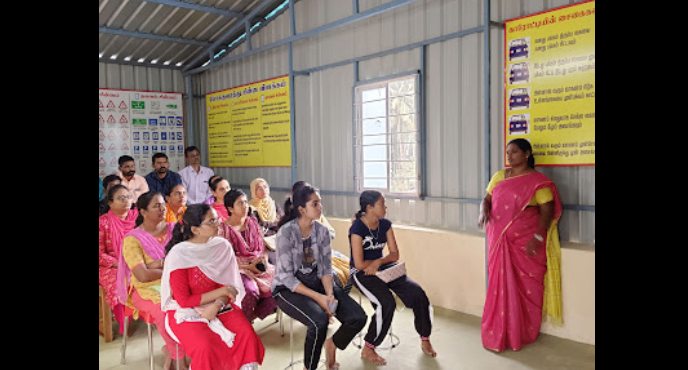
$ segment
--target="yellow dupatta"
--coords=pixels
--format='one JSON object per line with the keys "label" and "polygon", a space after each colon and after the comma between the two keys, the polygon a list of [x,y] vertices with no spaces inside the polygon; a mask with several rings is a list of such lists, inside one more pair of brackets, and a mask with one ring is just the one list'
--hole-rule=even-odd
{"label": "yellow dupatta", "polygon": [[548,314],[551,318],[551,324],[559,327],[563,326],[562,300],[561,285],[561,250],[558,229],[558,220],[555,219],[551,224],[547,234],[546,252],[547,260],[547,270],[545,276],[544,283],[545,287],[544,292],[542,321],[546,323]]}
{"label": "yellow dupatta", "polygon": [[269,196],[263,199],[257,198],[256,193],[256,188],[259,182],[264,182],[269,188],[269,184],[262,178],[257,178],[252,181],[250,185],[251,195],[251,199],[248,203],[253,209],[257,211],[262,221],[273,222],[277,220],[276,208],[274,200]]}

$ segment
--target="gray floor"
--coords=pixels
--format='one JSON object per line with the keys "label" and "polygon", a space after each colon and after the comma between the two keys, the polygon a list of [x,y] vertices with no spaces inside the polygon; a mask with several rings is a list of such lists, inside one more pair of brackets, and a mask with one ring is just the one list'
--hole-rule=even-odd
{"label": "gray floor", "polygon": [[[404,370],[416,370],[509,369],[595,369],[595,346],[580,343],[541,333],[538,340],[519,351],[491,352],[482,347],[480,335],[480,317],[436,307],[434,311],[433,333],[431,339],[438,356],[434,359],[422,353],[419,338],[413,327],[413,313],[409,308],[396,313],[392,326],[393,330],[401,339],[400,345],[393,349],[377,351],[381,356],[387,359],[388,365],[379,367],[360,359],[360,350],[351,345],[344,351],[338,351],[337,358],[342,370],[368,370],[377,369]],[[121,335],[115,334],[115,340],[104,344],[103,337],[99,335],[99,369],[148,370],[147,330],[145,323],[139,321],[132,336],[128,341],[125,366],[120,364]],[[289,328],[289,318],[285,316],[285,337],[280,336],[279,324],[275,323],[275,315],[270,315],[263,321],[258,320],[253,324],[267,350],[261,369],[282,370],[290,361]],[[295,358],[301,359],[306,327],[294,321]],[[164,343],[155,329],[153,333],[156,369],[161,369],[165,359],[161,349]],[[362,306],[370,316],[373,311],[368,301],[363,297]],[[339,325],[336,321],[329,329],[330,337]],[[358,293],[354,288],[352,295],[358,300]],[[302,370],[302,364],[293,369]],[[113,329],[118,330],[116,322]],[[319,369],[326,369],[323,364]]]}

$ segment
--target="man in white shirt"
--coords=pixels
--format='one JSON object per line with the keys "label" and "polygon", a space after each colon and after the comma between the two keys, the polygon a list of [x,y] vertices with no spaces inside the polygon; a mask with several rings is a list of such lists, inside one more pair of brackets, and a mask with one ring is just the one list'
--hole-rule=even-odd
{"label": "man in white shirt", "polygon": [[200,166],[200,152],[196,146],[190,146],[185,149],[184,154],[188,164],[188,166],[178,172],[182,179],[182,183],[186,189],[187,193],[187,205],[190,204],[202,203],[207,199],[211,197],[212,193],[209,187],[208,181],[210,177],[214,176],[214,171],[207,167]]}

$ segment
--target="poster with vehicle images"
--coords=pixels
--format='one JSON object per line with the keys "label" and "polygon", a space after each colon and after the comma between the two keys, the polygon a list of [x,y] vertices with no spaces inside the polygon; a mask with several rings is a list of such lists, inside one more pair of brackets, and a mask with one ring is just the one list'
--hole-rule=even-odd
{"label": "poster with vehicle images", "polygon": [[209,156],[210,167],[291,167],[291,118],[289,84],[289,76],[281,76],[270,79],[211,93],[206,95]]}
{"label": "poster with vehicle images", "polygon": [[123,155],[129,155],[134,158],[137,166],[136,173],[143,176],[152,171],[152,155],[160,151],[168,156],[171,170],[177,172],[185,167],[184,156],[182,93],[154,92],[127,90],[99,89],[99,178],[118,172],[118,158]]}
{"label": "poster with vehicle images", "polygon": [[504,102],[505,144],[514,139],[521,138],[529,140],[533,148],[537,166],[595,166],[595,0],[590,0],[519,18],[505,21]]}

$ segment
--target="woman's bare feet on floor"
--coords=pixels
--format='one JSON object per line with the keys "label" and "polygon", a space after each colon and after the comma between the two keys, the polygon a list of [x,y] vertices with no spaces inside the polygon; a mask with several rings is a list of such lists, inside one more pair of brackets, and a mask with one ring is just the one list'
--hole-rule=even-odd
{"label": "woman's bare feet on floor", "polygon": [[326,340],[324,344],[326,357],[326,365],[328,370],[338,370],[340,365],[336,360],[335,355],[336,357],[336,350],[337,348],[334,343],[331,337]]}
{"label": "woman's bare feet on floor", "polygon": [[421,343],[421,347],[424,353],[431,356],[433,358],[437,356],[437,354],[434,350],[429,340],[422,340]]}
{"label": "woman's bare feet on floor", "polygon": [[368,347],[364,346],[361,353],[361,357],[376,365],[386,365],[387,363],[385,359],[381,357],[372,349]]}

